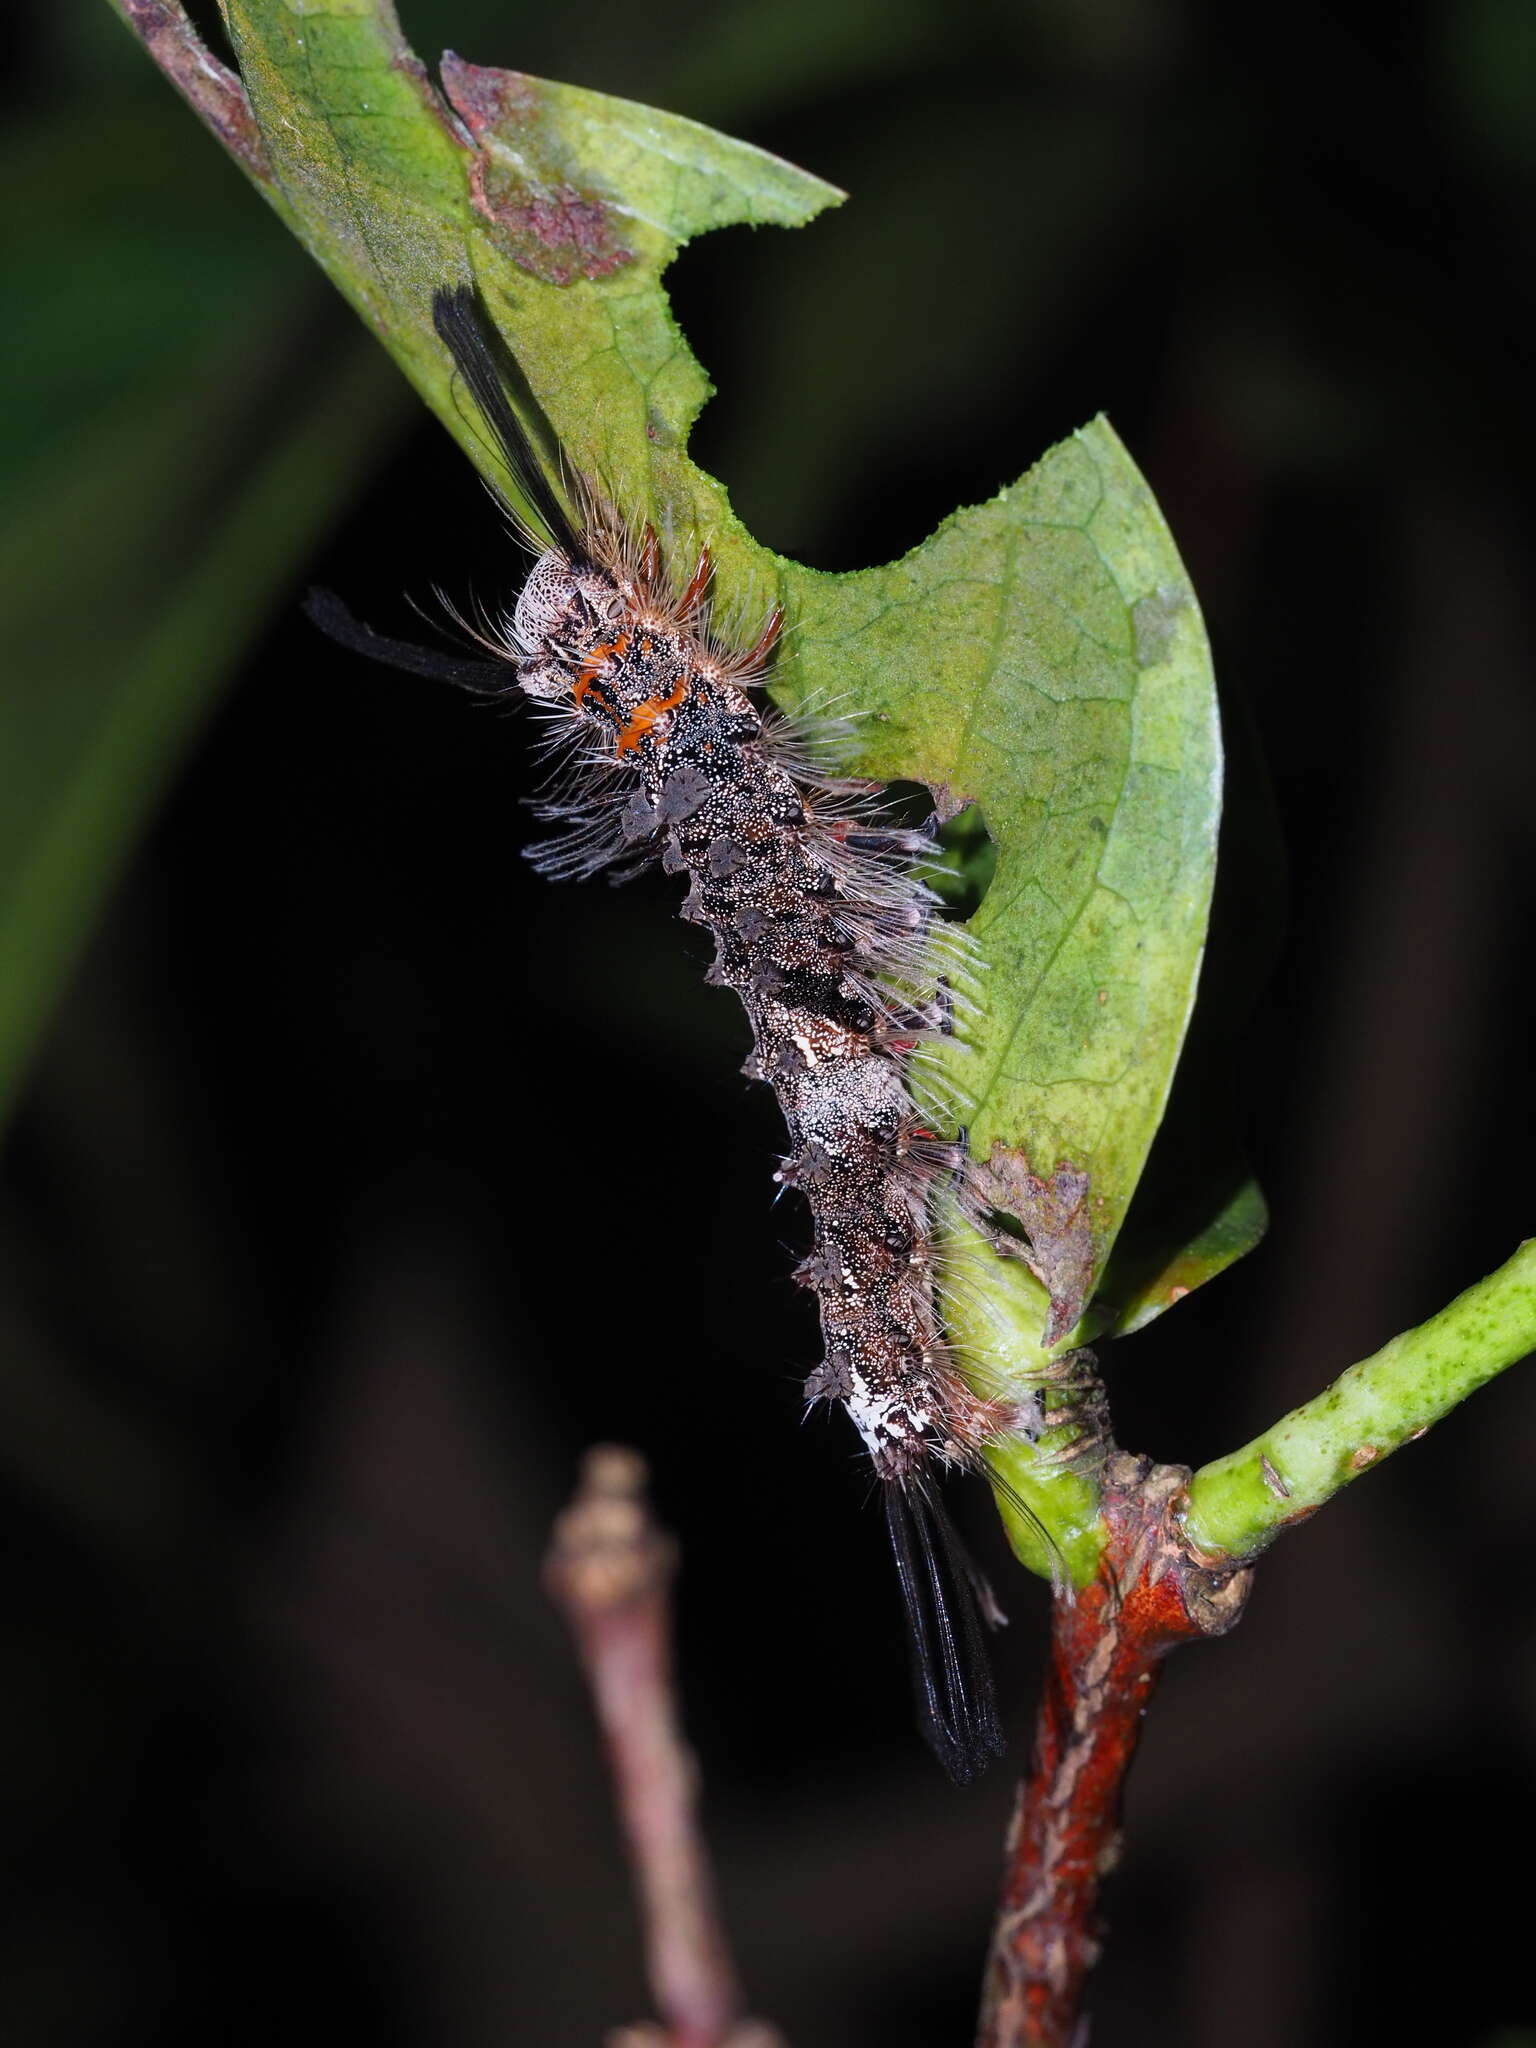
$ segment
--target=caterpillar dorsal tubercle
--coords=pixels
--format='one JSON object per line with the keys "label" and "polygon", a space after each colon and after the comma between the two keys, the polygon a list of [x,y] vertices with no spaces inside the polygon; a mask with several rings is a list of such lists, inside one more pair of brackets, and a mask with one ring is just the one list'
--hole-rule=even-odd
{"label": "caterpillar dorsal tubercle", "polygon": [[790,1138],[778,1179],[805,1197],[815,1237],[795,1276],[818,1300],[826,1355],[805,1382],[806,1399],[845,1408],[881,1482],[913,1650],[920,1721],[942,1764],[963,1782],[1003,1750],[980,1623],[991,1602],[944,1514],[935,1481],[946,1466],[981,1470],[982,1448],[1016,1423],[1008,1405],[973,1392],[944,1340],[934,1256],[937,1204],[972,1202],[964,1137],[944,1136],[914,1094],[914,1055],[948,1024],[947,984],[963,965],[958,938],[921,873],[932,839],[883,815],[870,785],[822,768],[793,727],[756,702],[783,623],[776,608],[744,647],[712,629],[708,548],[674,573],[652,529],[631,533],[598,490],[568,476],[557,494],[508,399],[495,335],[473,291],[459,286],[434,295],[434,323],[511,476],[517,516],[536,558],[512,609],[469,628],[488,658],[440,656],[371,634],[329,597],[310,606],[319,624],[359,650],[488,695],[522,693],[550,720],[560,762],[539,811],[561,831],[528,852],[543,873],[562,878],[654,860],[688,881],[682,915],[711,932],[717,950],[707,978],[739,995],[754,1038],[748,1070],[776,1090]]}

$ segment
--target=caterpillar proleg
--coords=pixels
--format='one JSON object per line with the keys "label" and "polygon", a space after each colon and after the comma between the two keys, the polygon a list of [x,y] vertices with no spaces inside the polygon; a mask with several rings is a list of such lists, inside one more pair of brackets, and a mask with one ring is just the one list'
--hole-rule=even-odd
{"label": "caterpillar proleg", "polygon": [[556,830],[528,855],[553,878],[632,870],[654,859],[687,882],[682,914],[714,937],[710,981],[736,991],[752,1027],[751,1073],[774,1087],[790,1140],[777,1180],[806,1199],[814,1242],[794,1275],[818,1302],[826,1354],[805,1383],[807,1401],[841,1404],[856,1427],[881,1485],[913,1651],[919,1718],[946,1770],[963,1782],[1003,1751],[981,1623],[997,1614],[940,1505],[937,1481],[943,1467],[980,1468],[982,1447],[1011,1425],[1009,1411],[972,1391],[946,1345],[938,1301],[936,1235],[939,1204],[972,1202],[964,1138],[943,1134],[916,1072],[925,1045],[949,1029],[965,946],[920,873],[934,842],[881,811],[877,791],[827,768],[816,736],[769,712],[752,694],[766,677],[783,622],[776,608],[746,646],[717,630],[711,618],[711,555],[671,565],[652,529],[632,534],[593,483],[545,471],[509,399],[501,349],[472,290],[460,286],[434,295],[434,326],[512,477],[518,522],[536,558],[511,611],[466,626],[483,655],[441,655],[371,633],[329,595],[310,602],[321,628],[358,651],[482,694],[527,696],[546,719],[556,763],[538,812]]}

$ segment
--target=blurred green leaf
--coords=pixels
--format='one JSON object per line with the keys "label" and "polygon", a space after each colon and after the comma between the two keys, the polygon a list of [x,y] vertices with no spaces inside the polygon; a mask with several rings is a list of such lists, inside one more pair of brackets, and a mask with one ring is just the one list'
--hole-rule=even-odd
{"label": "blurred green leaf", "polygon": [[[275,232],[228,217],[255,213],[192,129],[169,143],[153,108],[38,124],[12,141],[3,168],[10,188],[32,196],[0,225],[0,303],[30,397],[0,459],[0,541],[7,567],[0,605],[0,1113],[8,1106],[31,1049],[103,895],[223,680],[400,406],[386,364],[363,344],[318,370],[295,359],[298,388],[275,403],[285,341],[300,345],[309,284]],[[251,305],[266,313],[253,331]]]}
{"label": "blurred green leaf", "polygon": [[229,453],[229,419],[203,395],[172,398],[99,434],[97,463],[77,466],[29,505],[20,531],[0,527],[0,541],[19,579],[0,609],[0,658],[13,682],[0,701],[0,1106],[4,1107],[103,894],[234,662],[352,484],[391,404],[384,366],[370,353],[354,356],[320,386],[218,504],[205,500],[210,477]]}

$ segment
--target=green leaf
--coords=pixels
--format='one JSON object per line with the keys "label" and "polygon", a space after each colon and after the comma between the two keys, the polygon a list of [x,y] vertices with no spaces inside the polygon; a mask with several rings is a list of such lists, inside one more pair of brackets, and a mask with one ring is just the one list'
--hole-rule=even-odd
{"label": "green leaf", "polygon": [[1130,1212],[1103,1277],[1092,1315],[1095,1335],[1121,1335],[1137,1330],[1254,1247],[1267,1225],[1267,1207],[1239,1143],[1240,1089],[1248,1021],[1271,971],[1284,918],[1284,866],[1273,802],[1251,720],[1240,701],[1227,707],[1227,795],[1207,953],[1196,1010],[1168,1106]]}
{"label": "green leaf", "polygon": [[[1195,990],[1212,891],[1222,761],[1208,647],[1190,584],[1148,488],[1107,422],[1090,423],[988,504],[959,512],[901,562],[850,574],[819,574],[761,549],[734,518],[723,488],[686,459],[687,435],[710,387],[671,318],[660,278],[689,236],[732,223],[799,225],[841,195],[789,165],[682,119],[597,94],[445,58],[439,95],[381,0],[225,0],[273,198],[480,467],[502,482],[476,424],[461,413],[429,312],[436,287],[476,282],[572,466],[599,481],[635,525],[651,518],[679,555],[708,540],[724,610],[752,623],[781,602],[789,629],[773,692],[789,708],[833,704],[855,723],[858,773],[928,783],[943,813],[983,818],[996,868],[972,926],[980,948],[972,1021],[945,1058],[974,1104],[969,1134],[1020,1255],[1002,1259],[974,1244],[982,1289],[1009,1334],[997,1375],[1022,1387],[1064,1350],[1099,1284],[1166,1105]],[[1093,1489],[1017,1453],[1015,1479],[1053,1493],[1055,1523],[1077,1529],[1092,1516]],[[1205,1215],[1194,1242],[1170,1248],[1193,1284],[1224,1257]],[[1216,1221],[1228,1248],[1251,1234],[1251,1211]]]}
{"label": "green leaf", "polygon": [[816,578],[794,569],[785,580],[797,629],[796,694],[842,689],[873,721],[860,766],[873,775],[926,781],[946,811],[977,804],[996,850],[996,872],[971,926],[983,950],[973,1017],[949,1064],[972,1102],[971,1150],[990,1165],[996,1205],[1024,1225],[1040,1275],[1036,1338],[1051,1349],[1074,1331],[1112,1246],[1161,1117],[1194,993],[1210,898],[1220,799],[1220,748],[1207,642],[1187,578],[1147,487],[1107,423],[1099,420],[1048,454],[1025,478],[987,505],[957,514],[904,562],[854,575]]}

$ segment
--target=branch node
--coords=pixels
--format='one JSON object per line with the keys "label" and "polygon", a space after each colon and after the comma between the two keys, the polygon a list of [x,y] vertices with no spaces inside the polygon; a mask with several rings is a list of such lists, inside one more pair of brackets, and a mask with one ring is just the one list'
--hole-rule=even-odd
{"label": "branch node", "polygon": [[666,1596],[676,1569],[675,1548],[650,1518],[646,1495],[648,1471],[641,1455],[622,1446],[600,1445],[589,1450],[583,1458],[577,1490],[570,1505],[557,1517],[544,1572],[551,1592],[576,1626],[627,1602]]}

